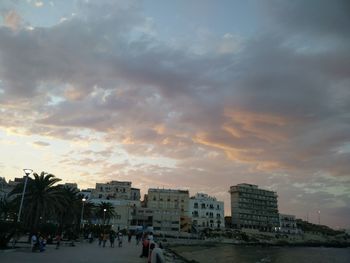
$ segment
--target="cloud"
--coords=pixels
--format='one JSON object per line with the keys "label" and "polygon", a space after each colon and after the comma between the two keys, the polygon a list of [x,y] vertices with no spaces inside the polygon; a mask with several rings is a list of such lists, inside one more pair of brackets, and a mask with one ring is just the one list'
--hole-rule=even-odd
{"label": "cloud", "polygon": [[45,147],[50,145],[51,144],[46,142],[40,141],[36,141],[32,143],[34,146],[41,147]]}
{"label": "cloud", "polygon": [[297,33],[303,32],[304,33],[324,37],[338,37],[342,38],[344,37],[348,38],[350,36],[348,28],[350,25],[350,19],[348,15],[350,9],[350,5],[348,1],[344,0],[326,1],[328,0],[316,0],[306,1],[298,0],[296,1],[270,1],[268,6],[271,16],[284,30],[287,28]]}
{"label": "cloud", "polygon": [[[102,181],[128,178],[144,190],[149,186],[186,187],[216,195],[228,202],[227,188],[231,185],[243,182],[259,184],[264,187],[278,187],[284,208],[293,209],[293,201],[303,203],[302,197],[308,198],[309,202],[315,205],[318,197],[327,202],[327,210],[332,212],[331,202],[347,202],[350,194],[337,195],[329,192],[331,188],[349,178],[349,152],[339,151],[349,142],[350,116],[350,95],[348,87],[350,82],[350,45],[344,28],[348,18],[338,5],[322,1],[319,12],[312,8],[315,2],[308,3],[281,1],[267,5],[275,25],[243,40],[234,34],[228,33],[218,40],[212,33],[200,28],[196,32],[197,37],[185,49],[183,45],[172,45],[157,38],[156,22],[146,18],[137,2],[117,4],[113,1],[81,2],[78,13],[51,27],[36,27],[33,31],[19,28],[14,32],[6,27],[0,27],[0,72],[2,95],[0,99],[0,127],[26,135],[39,135],[44,139],[33,143],[42,146],[49,144],[43,141],[58,139],[76,143],[84,143],[87,149],[72,151],[62,158],[59,164],[79,175],[84,175],[84,184],[90,179]],[[321,181],[320,174],[329,178],[324,184],[330,186],[319,189],[312,185]],[[96,142],[103,146],[97,150],[88,148]],[[303,189],[297,186],[289,187],[293,183],[304,185]]]}
{"label": "cloud", "polygon": [[13,30],[13,31],[18,30],[21,24],[21,17],[15,10],[11,10],[6,13],[3,18],[5,26]]}

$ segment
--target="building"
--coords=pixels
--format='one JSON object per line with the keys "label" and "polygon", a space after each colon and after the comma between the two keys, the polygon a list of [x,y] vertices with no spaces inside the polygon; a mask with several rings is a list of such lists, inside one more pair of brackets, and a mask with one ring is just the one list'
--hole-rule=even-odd
{"label": "building", "polygon": [[62,184],[60,184],[56,185],[64,188],[68,188],[73,190],[77,190],[79,191],[77,183],[66,183]]}
{"label": "building", "polygon": [[205,228],[216,229],[225,228],[224,215],[224,202],[218,200],[214,197],[209,196],[203,193],[198,193],[189,199],[189,216],[192,220],[192,225],[194,229],[200,230]]}
{"label": "building", "polygon": [[147,207],[153,210],[153,227],[155,231],[164,231],[168,232],[179,231],[188,232],[191,228],[190,219],[188,215],[189,194],[189,190],[161,189],[152,188],[148,190],[147,201]]}
{"label": "building", "polygon": [[6,182],[5,178],[1,177],[0,178],[0,199],[6,197],[7,197],[8,194],[12,191],[14,187],[10,187],[12,186]]}
{"label": "building", "polygon": [[[116,230],[123,229],[127,229],[131,226],[133,218],[135,214],[135,208],[139,207],[141,206],[140,197],[140,189],[131,187],[132,183],[127,181],[112,181],[105,183],[96,183],[95,189],[87,189],[80,192],[87,200],[87,201],[97,205],[101,204],[103,202],[110,203],[114,208],[115,216],[108,221],[108,224],[112,225],[112,228]],[[98,224],[102,223],[101,219],[95,219],[93,223]]]}
{"label": "building", "polygon": [[112,182],[102,183],[96,183],[96,187],[91,192],[91,198],[96,199],[94,198],[101,199],[114,200],[118,199],[127,200],[140,200],[140,189],[131,187],[131,182],[125,181],[110,181]]}
{"label": "building", "polygon": [[277,202],[277,196],[276,192],[262,189],[259,189],[257,185],[245,184],[238,184],[230,187],[229,193],[231,194],[231,205],[232,227],[235,228],[244,228],[257,229],[263,231],[271,231],[275,229],[275,227],[279,227],[279,218]]}
{"label": "building", "polygon": [[279,220],[280,226],[279,224],[278,232],[289,234],[296,234],[300,232],[297,227],[297,225],[296,220],[294,215],[283,214],[279,214]]}
{"label": "building", "polygon": [[154,211],[152,209],[144,207],[134,207],[132,211],[132,216],[131,227],[134,227],[136,230],[138,227],[142,227],[142,229],[146,229],[153,226],[153,215]]}

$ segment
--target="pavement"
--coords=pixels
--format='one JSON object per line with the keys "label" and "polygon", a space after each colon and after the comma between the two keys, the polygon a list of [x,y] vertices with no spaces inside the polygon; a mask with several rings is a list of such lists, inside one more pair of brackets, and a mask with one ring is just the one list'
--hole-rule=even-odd
{"label": "pavement", "polygon": [[55,245],[47,245],[45,252],[32,252],[29,246],[8,250],[0,251],[0,263],[15,263],[19,262],[34,263],[62,263],[60,262],[69,263],[93,263],[97,262],[102,263],[147,263],[147,259],[138,257],[140,256],[142,250],[141,245],[136,246],[136,242],[134,239],[129,243],[124,241],[122,247],[118,247],[118,243],[114,248],[109,247],[109,242],[107,242],[106,247],[99,247],[97,241],[90,244],[89,242],[76,243],[74,248],[63,244],[59,249],[55,249]]}

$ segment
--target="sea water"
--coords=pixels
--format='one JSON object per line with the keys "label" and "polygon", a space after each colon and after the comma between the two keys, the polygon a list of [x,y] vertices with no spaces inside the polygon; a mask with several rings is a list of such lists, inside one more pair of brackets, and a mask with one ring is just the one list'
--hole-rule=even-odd
{"label": "sea water", "polygon": [[350,263],[350,248],[345,248],[303,247],[270,247],[248,246],[220,245],[222,246],[209,247],[201,246],[182,246],[174,248],[175,251],[189,260],[195,260],[201,263],[224,263],[228,262],[239,263],[314,263]]}

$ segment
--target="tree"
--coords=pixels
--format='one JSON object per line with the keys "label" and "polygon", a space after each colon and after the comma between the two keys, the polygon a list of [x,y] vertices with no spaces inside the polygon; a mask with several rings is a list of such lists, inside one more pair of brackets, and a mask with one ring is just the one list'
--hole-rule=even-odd
{"label": "tree", "polygon": [[[43,172],[39,175],[36,173],[33,174],[34,178],[29,177],[28,180],[27,187],[24,198],[21,218],[23,223],[32,230],[36,230],[40,220],[46,221],[48,219],[56,219],[58,214],[62,211],[67,208],[67,201],[61,187],[55,186],[55,184],[62,180],[54,176],[54,175]],[[15,200],[19,204],[24,185],[24,181],[23,183],[18,184],[10,194],[16,196]]]}
{"label": "tree", "polygon": [[79,229],[82,213],[83,212],[84,219],[90,219],[92,215],[92,211],[94,207],[92,203],[85,201],[84,207],[84,211],[82,211],[83,201],[83,195],[81,195],[77,189],[69,187],[61,187],[64,194],[66,203],[67,203],[66,209],[64,209],[60,215],[60,224],[63,228],[67,227],[74,228],[77,230]]}
{"label": "tree", "polygon": [[97,218],[102,219],[100,220],[104,223],[102,224],[106,224],[106,220],[109,224],[110,219],[114,217],[115,215],[115,213],[114,208],[112,204],[108,202],[101,202],[96,208],[96,214]]}
{"label": "tree", "polygon": [[0,198],[0,220],[6,221],[7,220],[14,221],[16,216],[16,212],[15,207],[16,207],[14,202],[9,200],[8,198],[4,196],[5,197]]}

